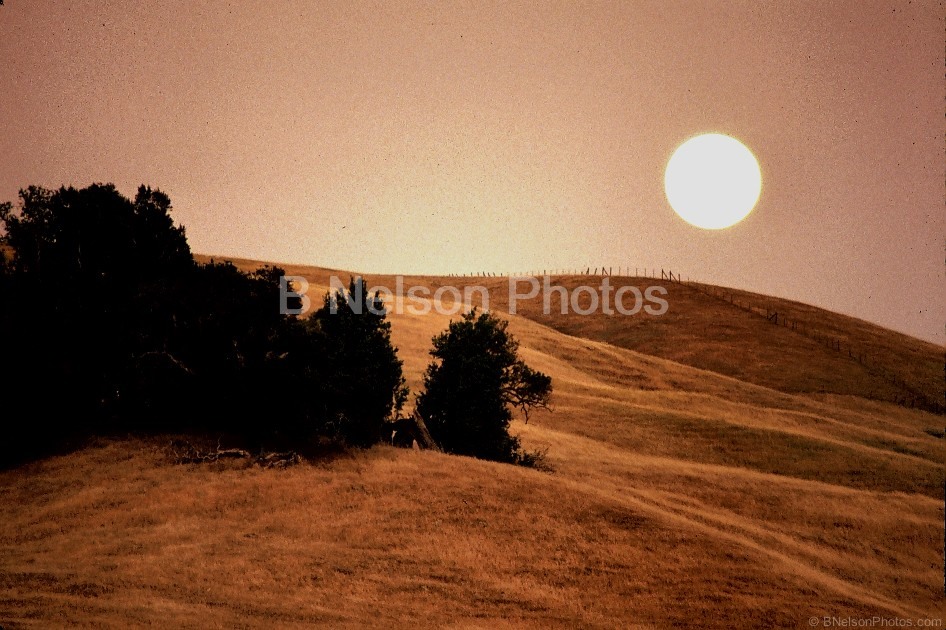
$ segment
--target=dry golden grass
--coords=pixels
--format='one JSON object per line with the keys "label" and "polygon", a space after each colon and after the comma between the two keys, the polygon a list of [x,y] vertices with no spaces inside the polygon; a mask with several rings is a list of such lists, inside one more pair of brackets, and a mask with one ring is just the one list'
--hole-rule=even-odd
{"label": "dry golden grass", "polygon": [[[558,297],[551,300],[552,314],[545,315],[541,298],[518,302],[517,313],[567,334],[605,342],[792,393],[837,393],[884,400],[922,399],[939,404],[944,403],[943,384],[944,348],[870,323],[796,302],[727,288],[683,284],[650,278],[610,277],[611,286],[633,285],[643,290],[649,286],[663,286],[667,291],[668,311],[662,315],[608,316],[599,312],[591,315],[560,314]],[[469,278],[460,280],[471,285],[481,283],[490,288],[492,307],[503,312],[508,310],[508,280],[504,278]],[[552,277],[552,284],[573,289],[578,286],[598,287],[602,278],[587,276]],[[768,311],[801,324],[795,328],[771,324],[765,316]],[[822,340],[835,340],[840,343],[838,351]],[[591,303],[585,295],[578,303],[583,309]],[[521,292],[528,291],[528,284],[522,283]]]}
{"label": "dry golden grass", "polygon": [[[166,440],[101,441],[83,450],[0,474],[0,627],[27,627],[160,625],[167,627],[638,627],[799,628],[813,617],[942,619],[946,609],[942,587],[944,455],[943,417],[855,396],[841,387],[810,395],[762,381],[739,345],[718,352],[720,361],[751,364],[712,371],[617,344],[568,334],[524,317],[509,318],[527,361],[554,377],[554,411],[533,413],[529,424],[513,423],[527,448],[547,448],[553,474],[451,456],[380,447],[277,471],[242,464],[173,465],[163,451]],[[393,334],[414,391],[428,360],[429,339],[447,325],[448,316],[392,315]],[[329,271],[297,267],[286,270],[311,279],[314,300],[327,285]],[[710,341],[682,333],[700,357],[712,352]],[[794,376],[795,382],[817,378],[823,357],[812,348],[808,360],[815,376]],[[788,348],[798,362],[810,348],[796,344]],[[870,330],[895,349],[899,341]]]}

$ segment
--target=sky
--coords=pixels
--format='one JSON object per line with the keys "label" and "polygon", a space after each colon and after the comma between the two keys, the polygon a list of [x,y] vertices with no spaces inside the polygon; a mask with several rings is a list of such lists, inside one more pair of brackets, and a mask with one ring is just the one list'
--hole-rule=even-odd
{"label": "sky", "polygon": [[[514,272],[604,265],[671,269],[684,277],[793,299],[855,316],[946,345],[946,180],[944,3],[927,0],[516,2],[235,2],[6,1],[0,8],[0,200],[15,201],[19,188],[112,182],[128,197],[143,183],[167,192],[194,252],[380,273]],[[728,133],[755,153],[764,178],[759,203],[746,220],[726,230],[703,230],[682,221],[668,205],[663,188],[664,169],[673,150],[687,139],[702,132]]]}

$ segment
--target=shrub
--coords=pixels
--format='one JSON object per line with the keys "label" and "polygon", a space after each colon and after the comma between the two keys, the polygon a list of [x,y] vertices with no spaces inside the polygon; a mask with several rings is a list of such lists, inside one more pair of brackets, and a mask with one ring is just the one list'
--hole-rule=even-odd
{"label": "shrub", "polygon": [[428,365],[424,379],[425,389],[417,399],[417,407],[433,437],[445,451],[504,462],[527,463],[540,458],[522,452],[518,438],[509,434],[512,407],[517,407],[526,413],[534,407],[547,408],[551,392],[551,378],[527,366],[518,356],[518,343],[507,330],[508,323],[487,313],[477,313],[475,309],[456,321],[451,321],[448,330],[433,338],[431,354],[436,360]]}
{"label": "shrub", "polygon": [[326,370],[317,386],[322,400],[321,411],[327,431],[356,446],[369,446],[379,441],[385,421],[392,420],[398,415],[408,394],[402,372],[402,365],[390,340],[390,324],[386,317],[386,309],[378,293],[368,296],[363,278],[350,280],[348,293],[341,289],[326,294],[322,307],[311,316],[309,325],[322,339],[324,350],[323,364]]}

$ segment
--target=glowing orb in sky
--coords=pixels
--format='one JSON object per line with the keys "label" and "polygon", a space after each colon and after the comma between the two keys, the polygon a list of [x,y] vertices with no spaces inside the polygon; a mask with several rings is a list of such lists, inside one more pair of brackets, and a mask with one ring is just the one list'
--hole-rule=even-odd
{"label": "glowing orb in sky", "polygon": [[761,190],[762,179],[759,164],[750,150],[739,141],[727,135],[712,133],[696,136],[686,141],[675,150],[667,164],[665,175],[665,191],[669,203],[679,216],[692,225],[707,229],[720,229],[734,225],[746,217],[757,203]]}

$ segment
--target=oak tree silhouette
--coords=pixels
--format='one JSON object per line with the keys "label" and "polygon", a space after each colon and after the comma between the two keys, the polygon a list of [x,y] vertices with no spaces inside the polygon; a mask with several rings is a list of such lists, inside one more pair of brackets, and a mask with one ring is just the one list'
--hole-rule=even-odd
{"label": "oak tree silhouette", "polygon": [[479,313],[474,309],[457,321],[451,321],[448,330],[433,338],[431,354],[436,360],[429,364],[424,377],[425,390],[417,397],[417,407],[435,441],[447,452],[506,462],[522,463],[528,457],[522,451],[518,438],[509,434],[512,406],[527,412],[534,408],[548,408],[552,389],[550,377],[527,366],[518,356],[518,343],[508,331],[508,322],[485,312]]}

